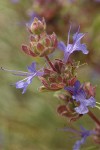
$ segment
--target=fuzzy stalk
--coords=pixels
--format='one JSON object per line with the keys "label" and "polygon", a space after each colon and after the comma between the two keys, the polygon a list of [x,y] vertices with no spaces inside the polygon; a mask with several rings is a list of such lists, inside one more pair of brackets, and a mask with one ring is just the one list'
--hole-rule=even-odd
{"label": "fuzzy stalk", "polygon": [[100,126],[100,122],[96,116],[90,111],[89,110],[88,114],[92,119],[93,120]]}
{"label": "fuzzy stalk", "polygon": [[47,61],[53,70],[56,71],[56,70],[52,63],[47,55],[45,55],[45,57]]}

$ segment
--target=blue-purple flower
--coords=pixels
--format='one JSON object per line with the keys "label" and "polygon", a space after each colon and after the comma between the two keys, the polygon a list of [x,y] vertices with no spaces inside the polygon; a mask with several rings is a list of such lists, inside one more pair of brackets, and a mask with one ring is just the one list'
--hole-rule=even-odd
{"label": "blue-purple flower", "polygon": [[95,107],[96,103],[95,99],[92,95],[90,98],[87,98],[87,95],[83,88],[78,80],[77,80],[74,85],[74,86],[65,87],[64,89],[68,91],[72,94],[72,97],[75,101],[80,103],[79,106],[74,108],[77,113],[80,114],[84,114],[88,113],[89,109],[88,111],[88,106],[91,107]]}
{"label": "blue-purple flower", "polygon": [[81,139],[76,141],[73,147],[73,150],[80,150],[81,145],[83,145],[86,141],[87,137],[91,136],[91,135],[95,134],[95,131],[91,130],[87,130],[83,127],[81,125],[80,130],[76,130],[72,128],[65,128],[64,131],[69,131],[73,133],[79,135],[77,136],[81,137]]}
{"label": "blue-purple flower", "polygon": [[23,94],[26,92],[28,85],[32,83],[33,78],[36,76],[42,76],[43,75],[43,71],[39,71],[39,69],[37,72],[36,67],[36,63],[34,62],[29,66],[27,67],[28,71],[28,72],[19,71],[13,70],[9,70],[2,68],[1,69],[5,71],[11,72],[13,75],[24,76],[26,77],[24,79],[19,81],[12,85],[16,85],[14,86],[18,89],[22,89],[23,90],[22,93]]}
{"label": "blue-purple flower", "polygon": [[36,71],[36,63],[34,62],[29,66],[27,67],[28,71],[27,73],[15,74],[18,75],[23,76],[23,75],[27,77],[25,78],[24,79],[19,81],[15,83],[16,88],[21,89],[23,89],[22,94],[24,94],[25,93],[27,88],[29,84],[31,84],[32,81],[35,76],[42,76],[43,75],[43,71]]}
{"label": "blue-purple flower", "polygon": [[64,62],[68,62],[67,61],[70,55],[71,54],[75,51],[82,51],[84,55],[85,54],[88,54],[88,52],[87,48],[85,44],[81,44],[80,40],[84,37],[85,34],[81,33],[79,33],[79,27],[78,30],[73,36],[73,44],[69,44],[69,39],[71,27],[70,28],[68,34],[67,46],[63,43],[65,42],[60,41],[59,43],[58,41],[58,48],[64,52]]}
{"label": "blue-purple flower", "polygon": [[81,129],[80,133],[81,139],[76,141],[73,147],[73,150],[79,150],[82,144],[83,145],[86,141],[87,137],[92,136],[90,135],[95,134],[95,132],[91,130],[87,130],[81,126],[80,129]]}

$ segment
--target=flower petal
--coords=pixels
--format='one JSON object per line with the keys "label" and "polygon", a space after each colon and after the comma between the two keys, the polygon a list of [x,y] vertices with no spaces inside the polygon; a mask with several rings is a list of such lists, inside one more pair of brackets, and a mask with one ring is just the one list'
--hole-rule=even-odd
{"label": "flower petal", "polygon": [[67,87],[63,88],[71,93],[75,92],[74,91],[74,87],[69,86]]}
{"label": "flower petal", "polygon": [[18,83],[17,81],[15,85],[16,87],[17,88],[23,88],[24,86],[24,82],[22,81],[18,81]]}
{"label": "flower petal", "polygon": [[65,46],[64,42],[60,41],[59,43],[58,41],[58,48],[61,50],[66,51],[66,44]]}
{"label": "flower petal", "polygon": [[88,52],[87,48],[85,44],[76,43],[74,46],[73,51],[73,52],[76,51],[82,51],[84,55],[85,54],[88,54]]}
{"label": "flower petal", "polygon": [[88,109],[86,105],[82,102],[81,102],[80,106],[75,108],[75,111],[79,114],[84,114],[88,113]]}
{"label": "flower petal", "polygon": [[75,43],[80,42],[80,41],[84,36],[86,34],[76,32],[73,36],[73,40]]}
{"label": "flower petal", "polygon": [[27,67],[28,71],[32,73],[35,72],[36,72],[36,63],[34,62],[29,66]]}
{"label": "flower petal", "polygon": [[83,137],[81,140],[76,141],[76,143],[74,145],[73,150],[80,150],[80,146],[85,143],[86,138]]}
{"label": "flower petal", "polygon": [[96,103],[96,101],[94,97],[91,97],[85,101],[85,104],[86,106],[95,107]]}
{"label": "flower petal", "polygon": [[27,82],[19,81],[17,82],[16,82],[15,86],[17,87],[15,88],[22,89],[23,89],[22,93],[23,95],[26,91],[28,84]]}

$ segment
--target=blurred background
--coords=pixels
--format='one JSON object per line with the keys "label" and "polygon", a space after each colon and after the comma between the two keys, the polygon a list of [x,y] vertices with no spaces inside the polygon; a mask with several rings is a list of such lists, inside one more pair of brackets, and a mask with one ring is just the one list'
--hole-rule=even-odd
{"label": "blurred background", "polygon": [[[97,86],[96,95],[96,100],[100,102],[100,41],[100,0],[0,0],[0,65],[8,69],[21,70],[26,71],[26,67],[31,64],[31,62],[35,60],[39,65],[39,63],[44,64],[43,60],[38,58],[33,60],[33,58],[29,57],[21,52],[21,47],[22,43],[28,44],[29,40],[29,34],[26,28],[26,24],[31,24],[31,23],[36,15],[39,19],[43,17],[46,19],[47,27],[47,31],[50,35],[53,31],[58,35],[58,39],[66,42],[67,38],[67,34],[69,29],[70,23],[72,24],[72,33],[76,32],[79,25],[80,25],[80,32],[88,32],[84,38],[84,43],[86,43],[90,54],[84,56],[80,53],[74,53],[73,58],[82,62],[82,63],[87,61],[88,65],[83,65],[78,72],[79,78],[82,82],[89,81]],[[9,73],[3,72],[0,71],[0,150],[65,150],[72,150],[72,146],[76,140],[76,137],[72,138],[72,134],[58,130],[66,126],[70,126],[67,122],[66,118],[61,117],[57,114],[56,109],[60,102],[55,96],[55,93],[38,93],[38,88],[40,85],[39,79],[35,78],[32,84],[28,88],[26,93],[22,95],[21,91],[10,85],[21,79],[20,77],[14,76]],[[88,129],[93,129],[94,125],[93,121],[86,115],[80,119],[76,122],[74,124],[78,129],[81,124]],[[100,147],[94,144],[92,146],[93,140],[89,138],[82,148],[84,150],[99,150]],[[93,109],[96,115],[100,117],[100,111],[96,109]],[[53,57],[54,57],[58,54],[55,53]],[[61,57],[63,57],[61,53]]]}

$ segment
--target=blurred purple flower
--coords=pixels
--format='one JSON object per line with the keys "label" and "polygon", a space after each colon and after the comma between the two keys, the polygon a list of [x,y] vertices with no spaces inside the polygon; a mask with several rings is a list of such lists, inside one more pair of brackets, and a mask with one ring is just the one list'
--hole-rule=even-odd
{"label": "blurred purple flower", "polygon": [[95,107],[96,103],[96,102],[95,98],[91,96],[91,97],[87,99],[86,94],[81,85],[79,81],[77,80],[72,88],[71,86],[67,87],[63,88],[68,91],[72,94],[72,98],[75,100],[77,100],[75,101],[80,103],[80,105],[79,106],[75,108],[75,111],[79,114],[83,114],[88,113],[89,109],[88,111],[88,106],[93,107]]}
{"label": "blurred purple flower", "polygon": [[22,94],[24,94],[25,93],[27,88],[29,84],[31,84],[32,81],[35,76],[42,76],[43,74],[44,73],[40,71],[36,71],[36,64],[34,61],[29,67],[28,65],[28,69],[27,67],[28,71],[29,72],[25,73],[24,72],[20,74],[16,74],[14,75],[24,76],[28,76],[22,80],[19,81],[15,83],[16,88],[21,89],[23,89]]}
{"label": "blurred purple flower", "polygon": [[11,0],[12,3],[19,3],[20,0]]}
{"label": "blurred purple flower", "polygon": [[19,81],[14,84],[11,85],[13,85],[18,89],[23,89],[22,94],[24,94],[26,92],[28,85],[32,83],[33,78],[36,76],[42,76],[43,75],[43,71],[39,71],[39,69],[37,72],[36,67],[36,63],[34,62],[29,66],[27,67],[28,71],[28,72],[19,71],[13,70],[9,70],[2,68],[1,69],[5,71],[11,72],[13,75],[22,76],[26,76],[26,78],[23,78],[25,79]]}
{"label": "blurred purple flower", "polygon": [[68,0],[66,1],[72,3],[76,1],[77,0]]}
{"label": "blurred purple flower", "polygon": [[91,130],[87,130],[81,126],[80,129],[81,129],[80,133],[81,139],[76,141],[73,147],[73,150],[80,150],[81,145],[83,145],[86,141],[87,137],[93,135],[91,134],[95,134],[95,132]]}
{"label": "blurred purple flower", "polygon": [[80,150],[81,145],[83,145],[86,141],[87,137],[91,136],[91,135],[95,134],[95,131],[91,130],[87,130],[83,127],[81,125],[80,130],[76,130],[72,128],[66,128],[62,129],[65,131],[69,131],[73,133],[79,135],[77,136],[81,137],[81,139],[76,141],[73,147],[73,150]]}
{"label": "blurred purple flower", "polygon": [[96,2],[100,2],[100,0],[93,0]]}
{"label": "blurred purple flower", "polygon": [[64,51],[64,62],[68,62],[67,61],[70,55],[71,54],[75,51],[81,51],[85,54],[88,54],[88,51],[85,44],[81,44],[80,41],[84,36],[86,34],[80,33],[79,32],[79,27],[78,30],[73,36],[73,44],[69,44],[69,38],[70,34],[71,26],[70,27],[68,34],[67,47],[62,41],[58,42],[58,48],[63,51]]}

